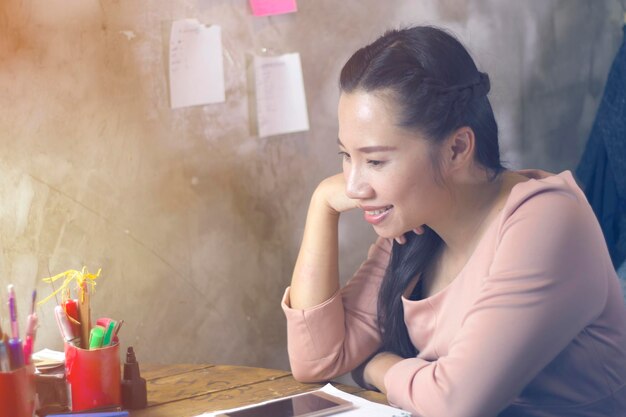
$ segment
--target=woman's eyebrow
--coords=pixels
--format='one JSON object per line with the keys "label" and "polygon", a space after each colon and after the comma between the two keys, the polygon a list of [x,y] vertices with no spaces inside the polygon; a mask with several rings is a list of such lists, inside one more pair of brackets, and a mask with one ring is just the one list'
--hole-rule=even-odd
{"label": "woman's eyebrow", "polygon": [[388,146],[366,146],[368,147],[364,147],[358,148],[358,150],[364,153],[371,153],[378,152],[393,151],[397,149],[396,147]]}
{"label": "woman's eyebrow", "polygon": [[[359,148],[357,150],[364,153],[372,153],[377,152],[392,151],[397,150],[397,148],[392,146],[367,146]],[[337,141],[338,145],[345,148],[345,147],[340,140],[341,139],[337,139]]]}

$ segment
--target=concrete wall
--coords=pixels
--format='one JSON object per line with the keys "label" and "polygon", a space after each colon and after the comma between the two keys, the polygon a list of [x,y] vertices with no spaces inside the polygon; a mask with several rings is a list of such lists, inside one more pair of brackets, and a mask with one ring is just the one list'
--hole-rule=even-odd
{"label": "concrete wall", "polygon": [[[375,39],[385,29],[401,25],[432,24],[450,28],[470,48],[481,69],[492,75],[492,98],[501,130],[503,157],[511,167],[539,167],[550,170],[574,169],[584,146],[613,56],[621,42],[622,8],[618,0],[535,0],[520,2],[492,0],[299,0],[299,13],[273,17],[253,18],[246,0],[3,0],[0,6],[0,295],[6,297],[6,284],[13,282],[18,290],[23,328],[29,292],[35,287],[44,296],[52,290],[39,279],[69,269],[103,269],[93,301],[93,315],[126,319],[121,334],[123,346],[134,345],[141,362],[212,362],[287,368],[284,319],[278,301],[289,282],[300,239],[309,195],[319,180],[341,169],[336,147],[337,76],[343,63],[355,49]],[[187,17],[222,26],[227,102],[172,111],[169,107],[164,46],[169,21]],[[311,125],[310,132],[260,139],[249,133],[246,56],[267,47],[278,53],[300,51]],[[358,214],[349,214],[341,222],[342,273],[345,280],[361,261],[374,235]],[[54,301],[39,308],[41,323],[36,348],[63,348],[51,313]],[[0,311],[6,328],[6,309]]]}

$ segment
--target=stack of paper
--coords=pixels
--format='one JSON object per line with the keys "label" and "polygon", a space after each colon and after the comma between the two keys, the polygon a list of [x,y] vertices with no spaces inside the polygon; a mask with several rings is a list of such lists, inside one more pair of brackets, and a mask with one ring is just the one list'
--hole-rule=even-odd
{"label": "stack of paper", "polygon": [[[346,393],[329,384],[318,390],[351,402],[355,405],[355,408],[335,414],[332,416],[349,417],[361,417],[365,416],[388,417],[408,417],[412,416],[409,412],[389,406],[377,403]],[[196,417],[213,417],[220,414],[250,408],[255,405],[226,410],[223,410],[209,413],[205,413]],[[279,400],[278,399],[267,401],[259,404],[263,404]]]}
{"label": "stack of paper", "polygon": [[48,373],[56,371],[64,368],[64,364],[65,358],[64,352],[55,351],[48,349],[44,349],[37,352],[32,355],[33,364],[35,365],[36,369],[36,373]]}

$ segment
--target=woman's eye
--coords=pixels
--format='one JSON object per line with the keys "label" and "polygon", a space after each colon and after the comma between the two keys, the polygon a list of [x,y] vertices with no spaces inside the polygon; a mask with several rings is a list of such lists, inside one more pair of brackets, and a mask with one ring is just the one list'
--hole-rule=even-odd
{"label": "woman's eye", "polygon": [[338,154],[344,161],[346,161],[350,159],[350,155],[347,153],[343,151],[339,151]]}
{"label": "woman's eye", "polygon": [[376,166],[380,166],[384,164],[384,161],[374,160],[367,160],[367,162],[369,165]]}

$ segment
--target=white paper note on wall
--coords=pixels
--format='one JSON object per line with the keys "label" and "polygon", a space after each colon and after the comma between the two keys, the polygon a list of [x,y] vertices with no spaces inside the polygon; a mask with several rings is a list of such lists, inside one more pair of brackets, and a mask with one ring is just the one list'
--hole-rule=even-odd
{"label": "white paper note on wall", "polygon": [[300,57],[299,53],[291,53],[278,56],[267,57],[259,56],[254,56],[254,71],[257,113],[257,122],[260,137],[303,131],[309,130],[309,123]]}
{"label": "white paper note on wall", "polygon": [[176,108],[221,102],[225,102],[223,59],[221,36],[221,27],[214,25],[208,27],[194,19],[181,19],[173,22],[170,35],[169,62],[171,108]]}

